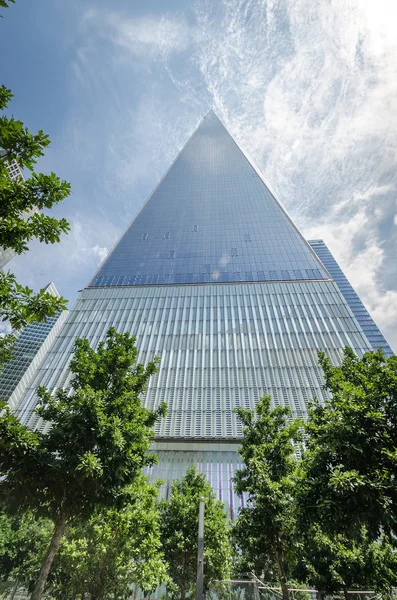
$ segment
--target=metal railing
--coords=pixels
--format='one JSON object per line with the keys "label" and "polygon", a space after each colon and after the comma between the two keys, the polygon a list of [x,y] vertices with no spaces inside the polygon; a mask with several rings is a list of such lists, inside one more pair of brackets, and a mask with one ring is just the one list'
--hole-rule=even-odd
{"label": "metal railing", "polygon": [[[253,573],[248,578],[220,581],[214,583],[209,591],[206,595],[206,600],[282,600],[282,593],[281,588],[276,585],[262,580]],[[310,587],[289,587],[289,594],[290,600],[318,600],[319,596],[318,590]],[[373,590],[347,590],[348,599],[355,600],[381,600],[382,596]],[[326,600],[345,600],[345,593],[341,592],[326,596]],[[397,600],[397,589],[394,589],[390,597]]]}

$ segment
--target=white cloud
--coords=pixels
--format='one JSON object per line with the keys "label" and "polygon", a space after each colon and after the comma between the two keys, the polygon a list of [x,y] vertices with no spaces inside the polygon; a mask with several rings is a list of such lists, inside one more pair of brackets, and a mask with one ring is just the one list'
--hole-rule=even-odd
{"label": "white cloud", "polygon": [[88,248],[83,248],[82,247],[81,252],[89,256],[91,256],[98,259],[97,261],[97,265],[98,265],[105,259],[109,252],[108,248],[106,247],[100,247],[99,245],[95,245],[95,246]]}
{"label": "white cloud", "polygon": [[[325,218],[321,220],[319,224],[303,230],[308,239],[316,239],[321,238],[325,240],[330,250],[364,303],[377,324],[388,336],[388,342],[397,347],[397,290],[386,289],[379,276],[384,268],[385,260],[385,253],[381,243],[377,236],[373,214],[368,214],[367,205],[378,196],[391,191],[391,186],[375,186],[362,193],[356,193],[350,201],[348,208],[345,201],[335,204]],[[358,236],[362,236],[365,231],[364,246],[357,253],[354,242]],[[347,209],[352,215],[349,219],[343,219]]]}
{"label": "white cloud", "polygon": [[174,52],[180,52],[186,49],[190,41],[189,28],[185,19],[182,15],[166,15],[146,16],[135,18],[129,18],[124,14],[113,11],[95,11],[91,9],[85,13],[83,20],[85,28],[99,27],[103,37],[139,59],[150,60],[158,58],[164,59]]}
{"label": "white cloud", "polygon": [[3,337],[13,332],[11,325],[8,321],[0,321],[0,337]]}
{"label": "white cloud", "polygon": [[[100,246],[95,243],[98,239],[98,231],[95,227],[94,223],[88,223],[86,219],[81,215],[77,215],[71,222],[71,231],[63,241],[62,245],[54,247],[58,250],[77,268],[94,268],[98,267],[101,261],[106,257],[108,250],[108,246]],[[113,236],[110,238],[113,242],[114,231],[113,229]],[[102,240],[104,236],[102,232]],[[105,237],[109,240],[109,236]]]}
{"label": "white cloud", "polygon": [[[53,281],[61,294],[69,299],[71,303],[75,300],[78,289],[87,284],[102,261],[106,256],[109,248],[113,245],[119,235],[116,228],[102,219],[100,215],[94,214],[89,216],[77,213],[73,218],[68,217],[71,229],[67,236],[62,236],[61,242],[50,247],[37,241],[30,244],[29,252],[24,255],[16,256],[9,264],[10,270],[14,272],[19,282],[36,290]],[[97,243],[100,236],[101,246]]]}
{"label": "white cloud", "polygon": [[115,42],[122,46],[134,54],[147,56],[148,52],[151,56],[167,56],[173,52],[179,52],[186,49],[189,42],[189,31],[186,23],[183,18],[179,19],[171,18],[164,16],[159,19],[147,17],[146,18],[125,20],[116,19],[110,22],[116,31]]}
{"label": "white cloud", "polygon": [[[51,267],[44,253],[36,255],[54,281],[57,261],[70,281],[86,282],[104,253],[110,247],[158,181],[201,117],[212,107],[259,167],[273,190],[307,237],[323,237],[381,327],[397,350],[397,274],[395,229],[387,226],[397,222],[395,207],[397,140],[397,37],[395,33],[397,6],[393,0],[332,0],[323,3],[310,0],[217,0],[195,0],[195,24],[180,14],[134,16],[134,11],[119,12],[117,1],[108,10],[92,9],[84,14],[71,74],[73,101],[59,152],[59,164],[73,165],[73,176],[87,181],[81,197],[88,200],[85,214],[74,206],[72,231],[60,248],[53,251]],[[69,149],[66,163],[64,149]]]}
{"label": "white cloud", "polygon": [[393,16],[397,18],[397,5],[391,0],[383,0],[375,3],[368,0],[317,2],[310,0],[286,0],[277,4],[266,0],[224,0],[218,4],[199,3],[197,11],[199,45],[196,51],[196,60],[213,100],[214,107],[241,145],[253,158],[280,200],[303,231],[310,237],[324,238],[380,326],[397,350],[397,247],[390,251],[391,238],[386,252],[382,222],[394,219],[395,213],[390,214],[390,197],[396,187],[395,168],[397,157],[397,45]]}

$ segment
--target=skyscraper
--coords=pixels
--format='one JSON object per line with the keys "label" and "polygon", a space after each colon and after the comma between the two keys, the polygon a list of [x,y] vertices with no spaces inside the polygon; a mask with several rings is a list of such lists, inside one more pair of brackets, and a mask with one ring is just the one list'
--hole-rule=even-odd
{"label": "skyscraper", "polygon": [[[20,332],[16,332],[17,340],[13,358],[5,364],[0,375],[0,398],[9,401],[10,406],[15,410],[17,410],[21,396],[35,374],[46,352],[59,332],[67,316],[67,311],[63,311],[53,317],[49,318],[43,323],[36,322],[28,325]],[[52,295],[56,297],[60,297],[55,285],[52,282],[46,286],[45,290]]]}
{"label": "skyscraper", "polygon": [[7,164],[8,174],[8,175],[11,180],[20,179],[20,178],[24,179],[22,170],[16,160],[12,160],[11,162]]}
{"label": "skyscraper", "polygon": [[371,346],[375,350],[381,348],[387,358],[394,354],[386,340],[345,275],[337,262],[323,240],[309,240],[308,242],[318,256],[333,278],[348,304],[366,336]]}
{"label": "skyscraper", "polygon": [[109,327],[132,332],[136,337],[142,363],[161,355],[160,370],[152,380],[143,399],[150,410],[165,400],[169,413],[158,426],[155,446],[160,461],[152,475],[168,481],[182,475],[189,464],[194,464],[207,475],[219,497],[229,505],[232,517],[240,502],[233,492],[230,480],[240,461],[237,451],[241,430],[233,409],[239,406],[253,408],[261,395],[270,393],[274,404],[289,405],[294,415],[305,415],[308,401],[314,396],[324,398],[322,374],[317,362],[317,350],[323,350],[335,361],[339,360],[344,346],[349,344],[359,355],[370,349],[370,345],[335,281],[269,190],[260,176],[214,113],[210,112],[195,131],[125,233],[81,294],[62,329],[16,408],[31,427],[48,428],[32,411],[35,401],[35,389],[38,384],[53,388],[70,385],[68,365],[75,338],[86,337],[93,346],[103,339]]}
{"label": "skyscraper", "polygon": [[[24,179],[22,171],[18,163],[14,160],[6,164],[8,172],[8,176],[11,180]],[[9,248],[5,249],[0,246],[0,268],[2,268],[12,259],[15,254],[14,250]],[[1,154],[0,157],[1,160]]]}

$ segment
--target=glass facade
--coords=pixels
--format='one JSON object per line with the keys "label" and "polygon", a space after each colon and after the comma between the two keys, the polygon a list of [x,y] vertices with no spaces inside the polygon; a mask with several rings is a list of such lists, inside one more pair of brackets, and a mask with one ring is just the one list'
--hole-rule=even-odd
{"label": "glass facade", "polygon": [[169,499],[172,479],[181,479],[190,465],[195,464],[197,472],[204,474],[216,492],[218,499],[222,500],[229,508],[229,515],[233,519],[237,516],[239,507],[246,505],[248,494],[240,497],[235,493],[232,483],[232,478],[237,470],[242,467],[241,459],[236,451],[236,445],[229,443],[217,443],[216,442],[192,442],[189,449],[181,451],[180,444],[160,442],[156,442],[155,448],[157,455],[161,457],[161,463],[150,468],[149,474],[153,481],[161,479],[167,482],[160,489],[161,497]]}
{"label": "glass facade", "polygon": [[10,249],[5,249],[0,247],[0,268],[3,269],[3,268],[15,255],[15,254],[14,250]]}
{"label": "glass facade", "polygon": [[105,261],[89,285],[96,286],[147,285],[189,283],[320,279],[329,277],[325,269],[270,192],[257,172],[246,158],[212,110],[192,136],[113,251]]}
{"label": "glass facade", "polygon": [[79,297],[66,322],[13,406],[26,424],[43,431],[49,426],[34,414],[36,386],[70,388],[69,362],[75,339],[84,336],[95,347],[112,325],[120,332],[128,331],[136,335],[140,361],[145,362],[159,354],[161,361],[158,372],[151,380],[143,400],[148,409],[156,408],[162,400],[168,404],[168,414],[157,427],[155,448],[160,462],[149,474],[167,481],[161,493],[167,495],[172,478],[183,476],[188,464],[195,464],[199,471],[206,473],[218,495],[228,506],[232,518],[245,499],[234,494],[230,478],[239,464],[238,446],[242,431],[233,409],[240,406],[253,409],[261,395],[270,394],[274,405],[288,405],[294,415],[306,416],[307,402],[315,396],[322,400],[327,396],[317,358],[318,349],[326,352],[335,363],[339,361],[345,344],[360,354],[372,348],[344,297],[328,271],[266,187],[264,182],[212,111],[199,126],[126,232]]}
{"label": "glass facade", "polygon": [[27,326],[18,337],[15,349],[14,358],[6,363],[0,377],[0,398],[8,400],[21,378],[32,361],[54,325],[58,317],[46,319],[46,323],[34,323]]}
{"label": "glass facade", "polygon": [[343,272],[323,240],[309,240],[309,243],[335,281],[361,327],[373,349],[381,348],[384,352],[385,356],[389,357],[394,354],[381,332]]}
{"label": "glass facade", "polygon": [[[59,330],[66,317],[66,311],[48,319],[43,323],[33,323],[25,327],[21,333],[15,332],[17,336],[17,340],[14,353],[14,358],[7,362],[4,366],[0,376],[0,398],[6,400],[10,401],[14,393],[22,380],[27,378],[29,373],[33,373],[35,369],[32,365],[43,346],[46,347],[50,338],[54,336]],[[49,293],[59,298],[59,294],[54,284],[50,283],[45,289]]]}
{"label": "glass facade", "polygon": [[350,345],[359,354],[369,348],[369,344],[334,282],[330,281],[194,285],[190,286],[144,286],[132,288],[87,289],[83,291],[60,334],[46,357],[37,380],[33,380],[23,408],[30,425],[37,426],[36,416],[30,416],[30,409],[38,383],[52,388],[60,385],[68,387],[70,382],[67,366],[76,336],[87,338],[95,345],[102,339],[110,326],[135,333],[140,351],[139,361],[147,362],[157,355],[161,357],[159,371],[150,381],[145,398],[147,408],[154,408],[164,401],[168,404],[168,414],[159,426],[157,433],[160,438],[186,439],[193,438],[239,438],[241,431],[233,409],[240,406],[253,408],[261,394],[270,393],[275,404],[289,405],[293,414],[305,416],[307,402],[314,396],[324,397],[321,372],[317,364],[317,350],[325,350],[336,362],[344,345]]}
{"label": "glass facade", "polygon": [[24,179],[22,170],[16,160],[12,160],[9,164],[6,165],[8,170],[8,175],[11,180],[20,179],[20,178]]}

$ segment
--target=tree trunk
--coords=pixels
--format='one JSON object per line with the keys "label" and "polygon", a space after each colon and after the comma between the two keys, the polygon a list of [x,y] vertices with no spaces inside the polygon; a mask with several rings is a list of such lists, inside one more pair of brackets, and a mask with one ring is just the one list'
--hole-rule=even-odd
{"label": "tree trunk", "polygon": [[277,555],[277,561],[279,576],[280,583],[282,592],[282,596],[283,600],[289,600],[289,590],[287,584],[287,580],[285,571],[284,558],[282,549],[279,546],[276,551]]}
{"label": "tree trunk", "polygon": [[91,600],[102,600],[105,596],[105,591],[106,583],[104,575],[104,570],[106,565],[107,559],[107,554],[105,553],[101,560],[96,577],[96,582],[94,586],[94,593],[91,593]]}
{"label": "tree trunk", "polygon": [[[16,580],[15,584],[12,591],[10,598],[10,600],[14,600],[15,595],[17,591],[19,584],[18,580]],[[7,597],[7,593],[6,596],[4,597]]]}
{"label": "tree trunk", "polygon": [[184,547],[182,555],[182,579],[180,587],[181,596],[181,600],[185,600],[186,598],[186,556],[187,552],[186,545],[184,545]]}
{"label": "tree trunk", "polygon": [[343,588],[343,593],[346,600],[348,600],[349,596],[347,587],[345,585]]}
{"label": "tree trunk", "polygon": [[181,586],[180,590],[181,594],[181,600],[186,600],[186,591],[184,582]]}
{"label": "tree trunk", "polygon": [[34,589],[31,596],[31,600],[41,600],[48,576],[50,571],[56,554],[59,548],[62,537],[66,527],[66,515],[62,512],[59,518],[54,525],[53,535],[38,576]]}

